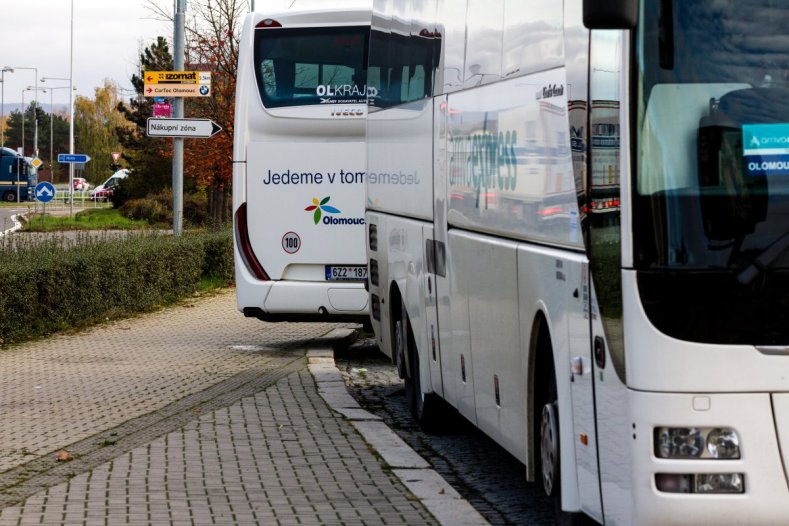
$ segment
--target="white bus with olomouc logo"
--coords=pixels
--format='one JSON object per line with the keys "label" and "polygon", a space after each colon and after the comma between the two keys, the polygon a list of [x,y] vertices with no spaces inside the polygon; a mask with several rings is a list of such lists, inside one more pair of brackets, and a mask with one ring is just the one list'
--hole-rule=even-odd
{"label": "white bus with olomouc logo", "polygon": [[297,1],[277,12],[252,12],[245,19],[240,46],[237,78],[233,162],[234,243],[238,308],[247,316],[269,321],[317,321],[366,320],[369,305],[363,283],[367,275],[364,246],[364,194],[367,49],[371,7],[366,1],[335,2],[330,9],[318,2]]}

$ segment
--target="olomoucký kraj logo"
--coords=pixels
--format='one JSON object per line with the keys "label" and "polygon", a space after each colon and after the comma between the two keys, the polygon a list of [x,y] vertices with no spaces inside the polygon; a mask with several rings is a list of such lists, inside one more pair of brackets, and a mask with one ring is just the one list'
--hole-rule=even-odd
{"label": "olomouck\u00fd kraj logo", "polygon": [[314,211],[313,218],[316,225],[320,222],[322,216],[322,212],[333,214],[338,214],[342,212],[334,207],[327,204],[330,200],[330,196],[327,196],[320,201],[316,198],[312,199],[313,204],[305,208],[305,211]]}

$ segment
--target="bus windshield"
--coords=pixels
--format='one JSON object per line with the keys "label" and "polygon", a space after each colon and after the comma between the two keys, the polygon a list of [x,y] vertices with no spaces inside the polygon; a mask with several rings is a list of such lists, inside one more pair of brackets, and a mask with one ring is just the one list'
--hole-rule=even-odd
{"label": "bus windshield", "polygon": [[255,59],[257,84],[264,106],[268,108],[325,104],[366,103],[367,47],[369,27],[347,27],[343,28],[301,28],[295,29],[267,28],[257,29],[255,33]]}
{"label": "bus windshield", "polygon": [[634,213],[635,259],[641,297],[653,323],[674,337],[714,343],[789,344],[789,160],[789,5],[780,0],[642,0],[641,21],[636,39],[637,77],[637,151]]}

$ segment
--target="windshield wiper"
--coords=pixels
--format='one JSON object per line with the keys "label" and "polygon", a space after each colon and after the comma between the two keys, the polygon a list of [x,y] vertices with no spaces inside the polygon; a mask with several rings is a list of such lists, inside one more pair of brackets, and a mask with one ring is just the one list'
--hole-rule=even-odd
{"label": "windshield wiper", "polygon": [[757,277],[770,267],[773,262],[789,247],[789,232],[785,233],[775,241],[756,258],[753,260],[751,264],[738,274],[737,279],[740,284],[744,285],[748,285]]}

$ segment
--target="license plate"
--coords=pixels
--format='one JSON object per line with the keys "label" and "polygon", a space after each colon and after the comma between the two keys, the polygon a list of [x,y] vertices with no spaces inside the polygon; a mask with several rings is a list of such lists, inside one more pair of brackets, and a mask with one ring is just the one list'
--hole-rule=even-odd
{"label": "license plate", "polygon": [[362,281],[367,279],[368,270],[366,266],[348,266],[328,265],[325,267],[326,271],[326,281]]}

